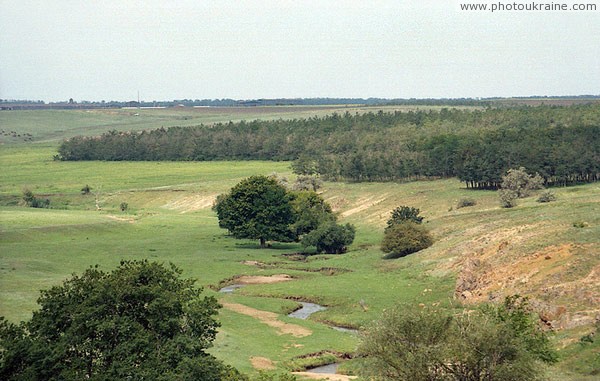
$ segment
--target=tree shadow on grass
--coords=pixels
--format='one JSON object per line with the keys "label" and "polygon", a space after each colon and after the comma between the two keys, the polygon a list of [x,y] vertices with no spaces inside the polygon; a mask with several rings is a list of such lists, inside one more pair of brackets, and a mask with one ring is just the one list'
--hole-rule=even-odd
{"label": "tree shadow on grass", "polygon": [[250,242],[235,243],[235,248],[246,249],[260,249],[282,251],[297,251],[303,247],[297,243],[268,242],[266,247],[261,247],[259,242],[248,241]]}

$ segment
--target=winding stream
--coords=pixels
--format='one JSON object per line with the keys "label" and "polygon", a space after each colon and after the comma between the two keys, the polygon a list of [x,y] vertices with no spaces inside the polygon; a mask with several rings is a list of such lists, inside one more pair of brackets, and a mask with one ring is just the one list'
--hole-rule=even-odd
{"label": "winding stream", "polygon": [[[287,315],[290,317],[305,320],[309,318],[313,314],[317,312],[326,310],[326,307],[314,303],[306,302],[299,302],[302,306],[301,308]],[[322,374],[337,374],[338,363],[334,363],[305,370],[308,372]],[[245,286],[244,284],[233,284],[220,289],[219,292],[224,293],[232,293],[236,290]],[[357,334],[358,330],[334,326],[330,327],[336,330],[352,334]]]}

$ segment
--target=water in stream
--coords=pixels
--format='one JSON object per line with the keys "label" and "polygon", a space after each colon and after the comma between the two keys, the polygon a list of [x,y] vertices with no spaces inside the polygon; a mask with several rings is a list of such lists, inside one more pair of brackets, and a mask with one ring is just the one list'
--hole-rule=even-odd
{"label": "water in stream", "polygon": [[242,284],[234,284],[221,288],[219,291],[219,292],[224,293],[232,293],[237,289],[244,287],[244,285]]}
{"label": "water in stream", "polygon": [[[326,310],[326,307],[314,303],[306,302],[299,302],[302,306],[301,308],[287,315],[290,317],[306,320],[311,315],[317,312]],[[337,374],[338,363],[334,363],[306,370],[309,372],[323,374]],[[233,293],[235,290],[245,286],[241,284],[233,284],[220,289],[219,292],[226,293]],[[353,333],[359,332],[356,330],[333,326],[332,328],[342,332]]]}
{"label": "water in stream", "polygon": [[322,374],[336,374],[337,372],[338,364],[336,363],[332,363],[334,364],[330,364],[314,368],[308,369],[307,368],[307,372]]}
{"label": "water in stream", "polygon": [[293,312],[288,315],[290,317],[297,318],[305,320],[314,313],[321,311],[326,310],[326,307],[321,306],[317,304],[306,302],[299,302],[303,307]]}

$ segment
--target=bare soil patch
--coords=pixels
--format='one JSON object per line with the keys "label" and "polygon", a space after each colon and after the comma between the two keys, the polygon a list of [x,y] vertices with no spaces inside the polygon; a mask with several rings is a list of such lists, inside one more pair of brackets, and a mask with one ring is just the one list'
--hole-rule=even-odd
{"label": "bare soil patch", "polygon": [[272,312],[255,309],[238,303],[222,303],[223,307],[234,312],[250,316],[275,329],[279,335],[290,334],[296,337],[305,337],[312,334],[311,330],[302,326],[283,322],[278,320],[278,315]]}
{"label": "bare soil patch", "polygon": [[275,274],[277,275],[265,276],[241,276],[235,278],[235,283],[248,285],[253,284],[269,284],[290,281],[294,278],[287,274]]}
{"label": "bare soil patch", "polygon": [[252,357],[251,356],[250,361],[253,367],[258,370],[271,370],[276,369],[276,367],[273,361],[267,358],[263,357]]}
{"label": "bare soil patch", "polygon": [[468,303],[477,303],[492,300],[500,300],[505,296],[515,294],[530,296],[531,305],[543,321],[553,328],[571,328],[582,325],[591,324],[600,313],[600,266],[596,260],[576,253],[580,251],[586,253],[595,251],[590,245],[577,245],[570,243],[549,246],[535,252],[515,258],[511,253],[512,242],[502,241],[497,244],[468,256],[460,262],[461,269],[458,276],[455,293],[456,297]]}

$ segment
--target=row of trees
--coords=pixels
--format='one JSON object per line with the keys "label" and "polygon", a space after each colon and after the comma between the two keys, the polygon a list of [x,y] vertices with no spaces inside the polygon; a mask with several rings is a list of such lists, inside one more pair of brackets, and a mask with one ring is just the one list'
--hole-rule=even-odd
{"label": "row of trees", "polygon": [[548,184],[564,184],[597,181],[600,177],[600,106],[587,105],[564,107],[533,107],[475,110],[443,109],[439,111],[428,111],[331,115],[322,118],[224,123],[211,126],[177,127],[132,133],[111,131],[99,137],[76,137],[62,142],[56,159],[64,160],[294,160],[293,169],[297,174],[319,174],[326,179],[356,181],[385,181],[457,176],[471,188],[497,188],[504,173],[510,168],[522,166],[540,174]]}
{"label": "row of trees", "polygon": [[313,190],[302,190],[290,191],[274,176],[253,176],[243,180],[231,189],[229,193],[218,196],[213,208],[219,218],[219,226],[228,230],[233,237],[243,239],[258,239],[261,247],[266,247],[268,241],[290,242],[295,241],[301,241],[304,246],[315,246],[318,253],[324,252],[332,254],[337,254],[345,252],[354,239],[355,229],[351,224],[341,225],[337,224],[336,217],[328,203],[318,194]]}

